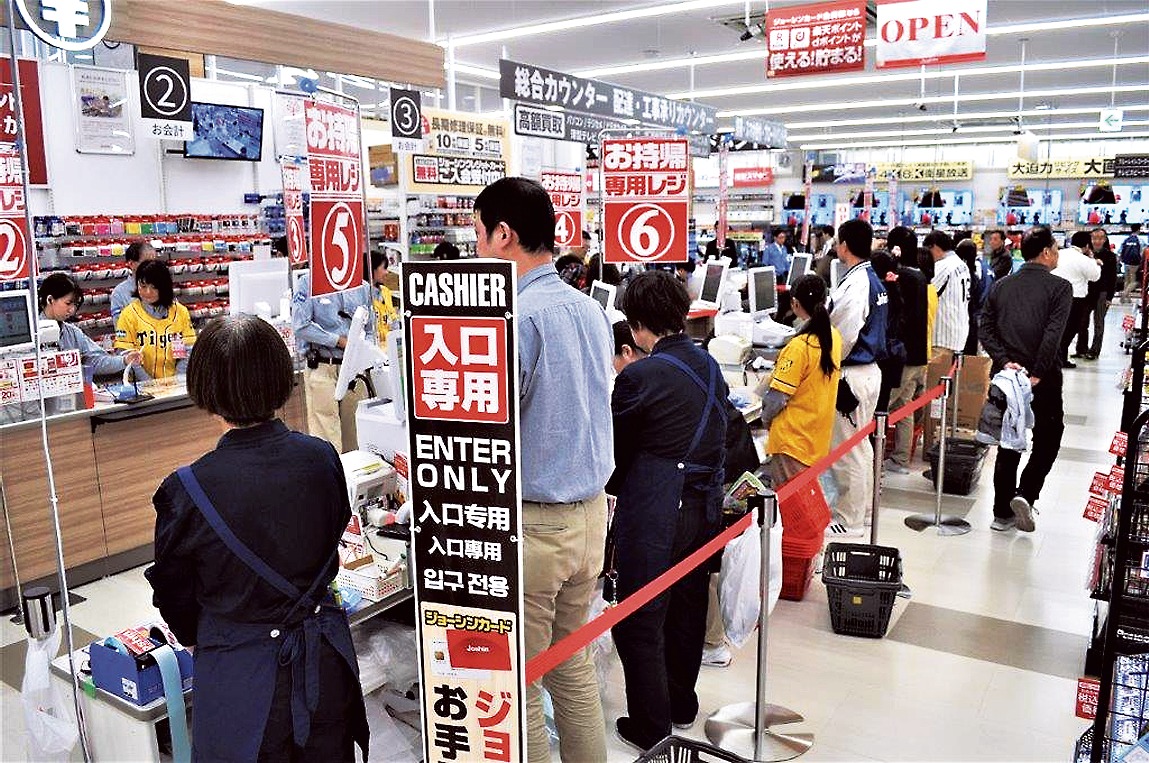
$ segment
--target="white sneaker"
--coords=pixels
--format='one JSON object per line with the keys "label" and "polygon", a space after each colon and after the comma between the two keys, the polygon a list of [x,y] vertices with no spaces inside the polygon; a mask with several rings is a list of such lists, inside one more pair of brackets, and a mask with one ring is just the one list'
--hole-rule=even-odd
{"label": "white sneaker", "polygon": [[858,528],[850,528],[839,522],[832,522],[826,529],[824,535],[829,538],[860,538],[865,536],[865,529],[860,527]]}
{"label": "white sneaker", "polygon": [[728,646],[724,644],[717,647],[705,647],[703,653],[701,665],[716,667],[725,667],[729,666],[732,660],[732,654]]}
{"label": "white sneaker", "polygon": [[1026,532],[1033,532],[1035,529],[1034,513],[1037,509],[1031,505],[1027,499],[1020,495],[1012,498],[1009,505],[1015,516],[1017,529]]}
{"label": "white sneaker", "polygon": [[892,459],[886,459],[883,463],[883,470],[896,474],[909,474],[910,472],[909,468],[898,463]]}

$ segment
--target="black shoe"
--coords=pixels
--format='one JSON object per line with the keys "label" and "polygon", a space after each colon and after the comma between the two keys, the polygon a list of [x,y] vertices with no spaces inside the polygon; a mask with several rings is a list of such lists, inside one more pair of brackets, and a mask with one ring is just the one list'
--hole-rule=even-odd
{"label": "black shoe", "polygon": [[1083,357],[1087,360],[1094,361],[1098,359],[1099,353],[1090,352]]}
{"label": "black shoe", "polygon": [[1077,364],[1067,360],[1062,362],[1061,367],[1064,369],[1072,369],[1077,368]]}
{"label": "black shoe", "polygon": [[661,739],[654,740],[647,744],[640,740],[633,727],[633,720],[626,716],[617,719],[615,725],[615,734],[618,739],[638,751],[644,753],[658,743]]}
{"label": "black shoe", "polygon": [[1070,357],[1075,359],[1082,358],[1087,358],[1087,352],[1079,351],[1074,353]]}

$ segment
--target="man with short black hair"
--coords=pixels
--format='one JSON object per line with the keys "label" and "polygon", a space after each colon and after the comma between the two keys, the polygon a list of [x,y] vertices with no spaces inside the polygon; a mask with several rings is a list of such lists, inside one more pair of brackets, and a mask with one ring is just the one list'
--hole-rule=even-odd
{"label": "man with short black hair", "polygon": [[938,295],[938,308],[933,337],[935,357],[941,350],[951,354],[962,351],[965,347],[969,333],[969,307],[971,280],[969,266],[955,253],[953,240],[945,231],[935,230],[926,236],[923,245],[930,253],[934,263],[934,272],[932,280]]}
{"label": "man with short black hair", "polygon": [[1072,289],[1067,281],[1050,273],[1058,266],[1059,252],[1049,227],[1037,226],[1025,233],[1021,249],[1025,263],[1015,274],[994,284],[980,318],[979,332],[982,344],[992,361],[992,374],[1004,369],[1023,370],[1029,375],[1033,393],[1032,408],[1034,423],[1030,458],[1019,480],[1017,474],[1022,452],[998,447],[994,477],[993,530],[1004,531],[1015,528],[1029,533],[1035,529],[1034,512],[1044,481],[1057,457],[1064,428],[1062,392],[1062,369],[1058,350],[1071,311]]}
{"label": "man with short black hair", "polygon": [[1053,270],[1053,275],[1063,278],[1070,283],[1073,296],[1071,310],[1062,338],[1060,349],[1060,360],[1063,368],[1076,368],[1076,364],[1069,359],[1069,346],[1079,331],[1086,314],[1088,302],[1090,283],[1098,280],[1101,275],[1101,264],[1094,259],[1090,250],[1091,234],[1087,231],[1082,230],[1074,232],[1070,238],[1069,246],[1060,250],[1057,264]]}
{"label": "man with short black hair", "polygon": [[1012,272],[1013,264],[1012,252],[1006,243],[1007,239],[1005,232],[998,229],[988,231],[986,238],[989,251],[990,265],[996,281],[1000,280]]}
{"label": "man with short black hair", "polygon": [[[503,178],[486,187],[476,199],[474,220],[478,256],[508,260],[517,264],[517,293],[524,582],[525,642],[528,660],[587,623],[590,602],[603,564],[607,517],[604,488],[614,466],[609,384],[613,355],[612,331],[605,313],[596,301],[564,283],[553,265],[555,217],[549,194],[536,182],[522,178]],[[567,763],[606,760],[605,728],[596,674],[589,650],[584,648],[541,678],[553,701],[561,758]],[[528,761],[550,761],[550,745],[538,683],[527,688]]]}
{"label": "man with short black hair", "polygon": [[787,234],[786,229],[780,227],[774,230],[772,242],[765,247],[762,258],[763,266],[774,266],[778,283],[785,283],[790,265],[790,258],[787,253],[785,245]]}
{"label": "man with short black hair", "polygon": [[1130,228],[1130,233],[1123,241],[1119,251],[1121,263],[1124,268],[1124,284],[1122,292],[1122,303],[1127,302],[1139,285],[1137,281],[1137,273],[1144,258],[1145,250],[1139,235],[1142,226],[1141,223],[1131,223]]}
{"label": "man with short black hair", "polygon": [[[851,412],[836,412],[831,446],[835,448],[868,425],[873,418],[881,386],[881,372],[877,363],[886,357],[886,339],[888,294],[870,264],[873,230],[867,221],[855,219],[842,223],[837,232],[837,257],[847,270],[830,297],[830,318],[842,337],[843,360],[841,378],[857,400],[857,407]],[[873,449],[868,437],[836,461],[830,469],[839,491],[833,521],[825,533],[833,537],[862,537],[872,500],[873,482]]]}
{"label": "man with short black hair", "polygon": [[136,290],[135,273],[140,263],[155,259],[157,255],[156,251],[150,242],[143,240],[133,242],[126,248],[124,255],[125,261],[131,272],[127,278],[113,289],[110,299],[110,306],[113,322],[117,322],[121,312],[131,303]]}

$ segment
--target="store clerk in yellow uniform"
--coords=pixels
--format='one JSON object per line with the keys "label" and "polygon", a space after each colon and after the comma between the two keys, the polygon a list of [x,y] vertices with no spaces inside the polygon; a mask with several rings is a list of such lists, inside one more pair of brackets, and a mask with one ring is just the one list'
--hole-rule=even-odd
{"label": "store clerk in yellow uniform", "polygon": [[397,288],[398,280],[389,272],[386,252],[380,251],[371,251],[371,259],[373,292],[372,301],[375,316],[376,338],[380,347],[385,347],[386,339],[392,323],[399,317],[394,305],[393,290],[388,286],[389,281]]}
{"label": "store clerk in yellow uniform", "polygon": [[117,322],[114,347],[118,350],[139,350],[143,357],[141,365],[145,373],[152,378],[162,378],[185,374],[190,350],[196,337],[187,308],[174,299],[173,283],[168,265],[159,259],[140,263],[136,273],[136,296],[122,312]]}
{"label": "store clerk in yellow uniform", "polygon": [[842,340],[838,330],[831,325],[825,304],[827,295],[825,283],[816,274],[809,274],[799,279],[790,289],[793,312],[805,323],[799,333],[788,342],[777,358],[773,374],[758,390],[763,399],[762,423],[769,428],[767,451],[771,456],[770,468],[774,486],[779,486],[829,453],[834,419],[838,414],[835,407],[841,362]]}

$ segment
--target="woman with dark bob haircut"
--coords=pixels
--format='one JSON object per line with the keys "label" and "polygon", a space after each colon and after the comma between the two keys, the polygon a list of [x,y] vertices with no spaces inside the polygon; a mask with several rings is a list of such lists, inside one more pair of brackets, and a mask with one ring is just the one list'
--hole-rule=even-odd
{"label": "woman with dark bob haircut", "polygon": [[224,433],[214,450],[166,478],[153,498],[156,511],[155,564],[145,573],[154,590],[154,602],[180,642],[195,649],[195,711],[193,719],[193,758],[202,761],[353,761],[356,743],[366,759],[368,732],[355,655],[347,619],[328,588],[338,569],[338,542],[351,514],[339,455],[327,441],[289,430],[275,415],[292,394],[293,368],[287,347],[276,330],[256,316],[215,318],[201,333],[188,361],[188,394],[196,405],[216,418]]}

